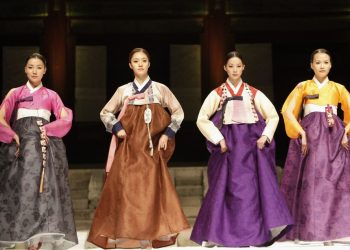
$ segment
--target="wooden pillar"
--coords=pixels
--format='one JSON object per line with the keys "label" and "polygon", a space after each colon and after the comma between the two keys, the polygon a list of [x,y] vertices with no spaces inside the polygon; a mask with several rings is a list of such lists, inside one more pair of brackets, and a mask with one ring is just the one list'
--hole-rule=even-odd
{"label": "wooden pillar", "polygon": [[202,98],[204,99],[211,90],[217,87],[221,83],[226,80],[226,73],[223,69],[226,54],[230,51],[234,49],[234,45],[232,35],[230,29],[230,24],[229,19],[226,15],[225,10],[225,0],[206,0],[209,7],[209,13],[204,20],[204,27],[201,44],[202,52]]}
{"label": "wooden pillar", "polygon": [[45,22],[45,28],[42,47],[43,53],[47,59],[47,70],[45,82],[45,85],[57,92],[67,106],[72,106],[74,103],[74,84],[71,82],[72,78],[69,73],[73,71],[67,67],[74,67],[72,52],[73,52],[71,44],[69,20],[66,16],[65,5],[65,0],[49,0],[48,11],[48,16]]}

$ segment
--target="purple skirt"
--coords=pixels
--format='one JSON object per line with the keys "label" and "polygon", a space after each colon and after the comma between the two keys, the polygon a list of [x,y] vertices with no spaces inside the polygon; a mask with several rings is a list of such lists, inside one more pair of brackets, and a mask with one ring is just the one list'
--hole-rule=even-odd
{"label": "purple skirt", "polygon": [[332,240],[350,236],[350,153],[341,147],[341,140],[344,133],[344,126],[342,121],[335,115],[335,125],[330,129],[327,124],[325,113],[314,112],[304,117],[301,124],[306,132],[309,149],[308,154],[304,157],[301,156],[301,143],[300,139],[294,139],[290,141],[288,153],[284,169],[284,174],[281,187],[293,216],[296,224],[294,228],[287,234],[286,238],[292,240],[296,239],[308,241],[319,241]]}
{"label": "purple skirt", "polygon": [[[228,247],[251,246],[258,246],[268,242],[272,243],[274,239],[279,237],[293,223],[292,218],[282,195],[279,190],[275,169],[275,145],[274,140],[262,150],[257,149],[256,142],[261,135],[265,126],[264,122],[261,118],[256,124],[241,124],[223,125],[220,130],[225,138],[229,151],[222,154],[219,146],[208,142],[208,148],[211,154],[208,164],[208,174],[209,188],[203,202],[192,232],[191,239],[199,244],[205,241]],[[221,112],[217,112],[212,120],[215,124],[221,116]],[[271,229],[280,227],[277,233],[272,233]]]}

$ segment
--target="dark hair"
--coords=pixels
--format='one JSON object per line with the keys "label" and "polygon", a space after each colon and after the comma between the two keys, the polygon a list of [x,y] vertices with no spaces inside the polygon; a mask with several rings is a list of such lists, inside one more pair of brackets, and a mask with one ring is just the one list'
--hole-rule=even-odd
{"label": "dark hair", "polygon": [[151,57],[150,59],[150,55],[149,53],[146,49],[142,48],[134,48],[129,54],[129,62],[131,62],[132,57],[135,53],[140,52],[144,53],[147,57],[150,62]]}
{"label": "dark hair", "polygon": [[231,52],[227,53],[226,57],[225,64],[226,65],[228,61],[232,58],[236,57],[240,59],[244,65],[244,63],[243,58],[239,52],[237,51],[229,51]]}
{"label": "dark hair", "polygon": [[313,51],[310,57],[310,62],[313,63],[314,57],[317,53],[322,53],[327,54],[330,58],[330,62],[332,62],[332,57],[329,51],[323,48],[318,48],[320,49],[315,49],[317,50]]}
{"label": "dark hair", "polygon": [[46,69],[46,63],[47,65],[45,57],[39,53],[34,53],[30,55],[29,55],[25,61],[25,66],[26,66],[29,60],[35,58],[36,58],[42,61]]}

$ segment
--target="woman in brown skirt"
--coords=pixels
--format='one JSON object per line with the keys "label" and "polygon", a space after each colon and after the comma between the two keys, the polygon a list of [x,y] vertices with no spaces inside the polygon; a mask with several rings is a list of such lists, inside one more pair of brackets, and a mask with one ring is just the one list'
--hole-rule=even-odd
{"label": "woman in brown skirt", "polygon": [[[169,88],[162,84],[151,80],[148,74],[148,70],[150,66],[150,57],[148,52],[141,48],[135,48],[129,54],[129,66],[133,71],[135,77],[134,81],[119,87],[113,96],[101,111],[100,116],[108,132],[112,132],[113,136],[106,171],[108,175],[94,217],[88,240],[101,248],[138,248],[161,247],[175,244],[177,233],[190,227],[181,208],[178,197],[167,168],[167,163],[175,148],[174,135],[180,127],[184,114],[180,104]],[[119,113],[116,118],[115,113]]]}

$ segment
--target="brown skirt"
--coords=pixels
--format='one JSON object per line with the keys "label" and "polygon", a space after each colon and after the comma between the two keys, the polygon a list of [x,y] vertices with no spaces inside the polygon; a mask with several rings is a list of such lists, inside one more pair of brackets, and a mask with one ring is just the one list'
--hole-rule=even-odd
{"label": "brown skirt", "polygon": [[158,104],[150,104],[149,106],[152,111],[152,120],[150,126],[150,131],[154,147],[153,157],[150,152],[147,127],[144,120],[145,105],[129,105],[121,121],[127,135],[124,140],[119,141],[112,166],[104,186],[98,206],[95,213],[91,229],[88,237],[88,241],[102,248],[138,248],[151,243],[153,247],[161,247],[174,244],[178,233],[190,227],[180,205],[178,197],[167,168],[167,163],[174,151],[175,145],[175,139],[168,140],[167,150],[158,151],[158,141],[170,123],[170,115]]}

